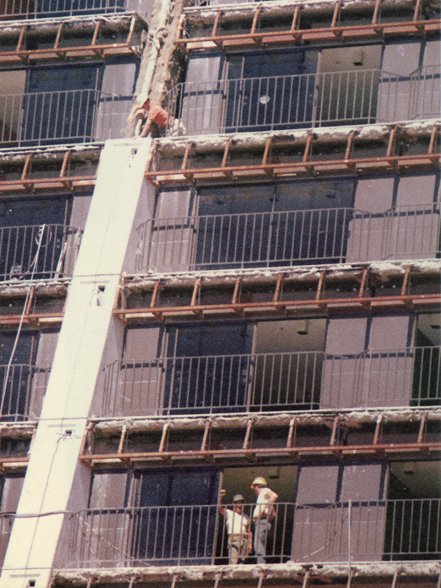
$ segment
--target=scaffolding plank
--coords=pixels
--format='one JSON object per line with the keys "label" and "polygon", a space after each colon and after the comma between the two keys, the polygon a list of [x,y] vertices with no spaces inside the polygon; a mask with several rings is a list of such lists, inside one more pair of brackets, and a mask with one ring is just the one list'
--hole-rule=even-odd
{"label": "scaffolding plank", "polygon": [[323,446],[294,446],[288,449],[286,446],[262,448],[243,448],[225,449],[188,450],[184,452],[180,450],[146,451],[96,454],[88,452],[80,455],[80,460],[93,466],[106,463],[117,465],[123,463],[136,463],[154,461],[186,461],[190,462],[196,459],[209,461],[227,459],[239,459],[250,460],[286,457],[297,461],[307,457],[320,457],[334,460],[336,455],[347,456],[369,456],[379,454],[384,458],[396,459],[401,455],[407,457],[414,455],[416,459],[420,458],[422,451],[426,457],[439,457],[441,453],[441,443],[396,443],[369,445],[335,445],[331,447],[327,445]]}
{"label": "scaffolding plank", "polygon": [[301,11],[306,7],[297,7],[297,11],[294,11],[290,27],[285,30],[270,30],[257,32],[254,27],[257,11],[255,9],[251,28],[248,33],[219,34],[222,17],[222,11],[218,10],[209,36],[187,37],[183,26],[180,37],[175,43],[185,46],[188,51],[202,49],[209,50],[215,47],[225,48],[242,47],[255,47],[259,45],[274,45],[324,41],[333,41],[337,38],[352,39],[366,39],[387,36],[409,36],[439,31],[441,24],[441,19],[416,19],[415,17],[418,13],[416,5],[412,19],[403,21],[383,22],[380,19],[381,0],[377,0],[370,23],[337,26],[340,10],[338,1],[334,8],[332,19],[329,26],[314,28],[302,28],[298,26],[301,18]]}
{"label": "scaffolding plank", "polygon": [[[39,25],[38,20],[31,25],[27,24],[17,29],[17,44],[14,51],[0,51],[0,63],[8,63],[33,62],[43,60],[98,56],[102,58],[112,55],[140,55],[140,48],[132,42],[137,23],[145,24],[139,16],[132,16],[130,22],[127,36],[125,41],[113,43],[99,43],[99,34],[104,22],[102,18],[98,19],[93,27],[90,43],[83,45],[72,44],[63,46],[63,36],[68,20],[61,20],[57,27],[55,37],[51,47],[25,49],[26,34],[31,30],[38,35]],[[70,24],[69,31],[76,30]],[[3,31],[0,24],[0,36]]]}
{"label": "scaffolding plank", "polygon": [[288,178],[303,175],[313,176],[317,174],[324,175],[333,175],[347,171],[352,174],[354,169],[359,173],[372,173],[393,168],[399,171],[413,169],[427,168],[440,165],[441,155],[435,152],[435,147],[432,153],[423,154],[382,156],[380,157],[346,158],[316,161],[306,159],[301,162],[267,163],[244,165],[225,165],[203,168],[185,168],[170,170],[148,170],[145,175],[146,179],[156,185],[172,184],[181,183],[186,180],[191,181],[204,181],[215,180],[216,176],[221,177],[229,176],[234,179],[256,178],[260,176],[265,177],[271,176]]}

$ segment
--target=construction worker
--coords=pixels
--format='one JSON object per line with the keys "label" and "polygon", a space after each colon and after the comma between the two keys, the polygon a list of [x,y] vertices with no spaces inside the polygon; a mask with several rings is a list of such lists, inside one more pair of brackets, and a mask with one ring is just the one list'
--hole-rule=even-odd
{"label": "construction worker", "polygon": [[278,495],[269,488],[265,479],[259,476],[253,480],[251,487],[257,497],[256,501],[256,505],[253,512],[254,534],[254,549],[257,560],[257,563],[266,563],[266,555],[267,537],[271,527],[271,522],[275,519],[276,513],[275,509],[273,505],[278,499]]}
{"label": "construction worker", "polygon": [[[233,509],[230,509],[221,504],[219,506],[219,511],[225,518],[228,540],[229,564],[234,565],[240,563],[244,563],[252,547],[252,537],[250,519],[244,512],[244,497],[240,494],[233,495]],[[221,501],[226,495],[226,490],[222,489],[220,495]]]}
{"label": "construction worker", "polygon": [[167,128],[169,121],[169,115],[161,106],[158,102],[153,101],[148,98],[142,105],[139,110],[140,112],[144,111],[144,119],[147,112],[146,121],[141,131],[140,136],[142,137],[146,137],[150,134],[154,137],[158,137],[163,134],[163,130]]}

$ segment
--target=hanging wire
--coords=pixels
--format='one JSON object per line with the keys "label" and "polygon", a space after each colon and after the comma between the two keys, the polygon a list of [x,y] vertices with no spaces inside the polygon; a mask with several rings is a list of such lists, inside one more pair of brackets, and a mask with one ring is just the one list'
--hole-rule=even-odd
{"label": "hanging wire", "polygon": [[[30,287],[27,291],[17,331],[14,342],[4,375],[4,379],[2,389],[2,393],[0,407],[0,414],[2,417],[6,398],[6,392],[13,360],[18,344],[24,322],[24,319],[32,290]],[[31,274],[30,279],[33,279],[37,267],[43,239],[46,228],[46,224],[42,224],[39,228],[38,236],[36,241],[37,245],[37,250],[30,266]]]}

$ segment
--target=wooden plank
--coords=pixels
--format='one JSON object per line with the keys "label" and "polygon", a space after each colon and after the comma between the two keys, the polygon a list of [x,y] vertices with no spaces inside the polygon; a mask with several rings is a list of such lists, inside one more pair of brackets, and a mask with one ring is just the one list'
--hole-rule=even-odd
{"label": "wooden plank", "polygon": [[[57,32],[54,44],[54,49],[56,50],[60,48],[60,46],[64,29],[64,22],[61,22],[59,26]],[[62,56],[62,52],[60,52],[56,51],[57,55]]]}
{"label": "wooden plank", "polygon": [[26,31],[27,33],[28,27],[26,26],[22,26],[24,27],[21,27],[18,41],[16,50],[19,55],[21,55],[25,56],[27,52],[23,51],[23,47],[25,39]]}
{"label": "wooden plank", "polygon": [[422,20],[415,20],[392,22],[380,22],[381,0],[377,0],[370,24],[340,26],[311,29],[296,28],[298,21],[295,17],[300,14],[300,6],[294,16],[289,31],[273,31],[224,35],[213,34],[216,23],[214,23],[211,36],[205,36],[193,38],[180,38],[176,43],[186,45],[188,50],[212,49],[214,46],[231,48],[236,47],[250,47],[259,44],[282,44],[296,42],[312,42],[332,40],[337,36],[347,39],[360,40],[387,35],[411,35],[432,32],[438,32],[440,24],[440,19]]}
{"label": "wooden plank", "polygon": [[29,170],[30,170],[33,158],[33,154],[31,153],[26,156],[26,158],[22,173],[21,178],[22,181],[27,179],[29,175]]}
{"label": "wooden plank", "polygon": [[290,33],[291,35],[296,36],[301,14],[302,7],[301,5],[297,5],[294,10],[291,24]]}
{"label": "wooden plank", "polygon": [[218,10],[214,19],[213,25],[211,33],[211,37],[215,37],[218,35],[218,31],[222,12],[221,10]]}
{"label": "wooden plank", "polygon": [[[413,168],[425,168],[439,165],[441,155],[435,152],[431,155],[396,155],[389,158],[385,156],[381,157],[353,158],[349,161],[342,159],[338,160],[308,161],[306,166],[304,162],[280,163],[270,164],[273,174],[285,177],[302,174],[309,175],[313,173],[321,173],[325,175],[333,175],[348,168],[355,168],[360,173],[366,173],[389,169],[393,163],[398,164],[398,170]],[[194,180],[212,178],[217,174],[235,176],[239,178],[256,177],[260,171],[263,177],[268,175],[264,165],[261,163],[249,165],[238,165],[226,167],[200,168],[189,169],[186,175],[178,169],[173,170],[146,172],[146,179],[153,183],[157,180],[161,185],[167,182],[175,183],[182,182],[182,176]]]}
{"label": "wooden plank", "polygon": [[68,167],[70,160],[71,153],[70,151],[66,151],[64,155],[60,171],[59,177],[61,178],[65,178]]}
{"label": "wooden plank", "polygon": [[372,25],[376,25],[378,23],[380,15],[381,6],[382,0],[376,0],[374,9],[371,23]]}
{"label": "wooden plank", "polygon": [[243,445],[243,449],[245,450],[249,449],[249,445],[250,443],[253,426],[253,419],[249,419],[247,423],[247,424]]}
{"label": "wooden plank", "polygon": [[257,45],[261,45],[262,43],[262,37],[258,35],[256,35],[257,29],[259,22],[261,11],[262,10],[260,5],[258,5],[255,10],[250,33],[251,34],[253,39]]}
{"label": "wooden plank", "polygon": [[[338,23],[340,14],[341,6],[341,0],[337,0],[335,4],[331,23],[331,28],[334,29],[336,28]],[[340,30],[339,30],[335,32],[336,36],[340,36],[341,34]]]}
{"label": "wooden plank", "polygon": [[276,286],[274,293],[273,301],[277,303],[280,301],[280,297],[282,289],[284,279],[284,275],[282,272],[278,274]]}
{"label": "wooden plank", "polygon": [[353,145],[356,134],[356,131],[352,130],[348,135],[348,137],[345,150],[344,161],[353,168],[353,164],[350,162]]}
{"label": "wooden plank", "polygon": [[427,418],[427,414],[425,412],[421,417],[420,421],[420,425],[418,434],[417,441],[418,444],[422,444],[424,441],[426,429]]}
{"label": "wooden plank", "polygon": [[137,21],[137,17],[132,17],[130,23],[130,25],[128,35],[126,41],[127,47],[131,47],[133,43],[133,39],[135,31]]}
{"label": "wooden plank", "polygon": [[151,308],[155,307],[157,304],[158,299],[160,290],[160,281],[158,280],[156,280],[154,286],[152,297],[150,305]]}

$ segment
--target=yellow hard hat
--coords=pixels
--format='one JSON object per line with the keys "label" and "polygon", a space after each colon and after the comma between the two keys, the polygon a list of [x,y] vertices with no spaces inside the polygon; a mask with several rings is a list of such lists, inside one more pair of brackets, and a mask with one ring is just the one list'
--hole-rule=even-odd
{"label": "yellow hard hat", "polygon": [[262,477],[256,477],[253,481],[251,485],[251,489],[252,488],[255,486],[259,486],[266,487],[267,485],[267,481]]}

